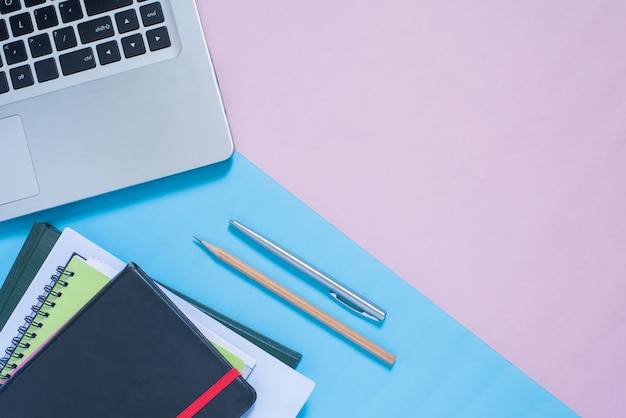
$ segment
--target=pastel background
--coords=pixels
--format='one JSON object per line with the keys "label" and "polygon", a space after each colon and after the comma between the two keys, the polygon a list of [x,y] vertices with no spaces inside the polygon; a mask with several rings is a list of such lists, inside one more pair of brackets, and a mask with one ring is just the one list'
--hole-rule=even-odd
{"label": "pastel background", "polygon": [[617,417],[626,415],[626,210],[626,52],[626,4],[622,1],[424,1],[223,1],[198,1],[238,150],[289,190],[577,412],[585,417]]}

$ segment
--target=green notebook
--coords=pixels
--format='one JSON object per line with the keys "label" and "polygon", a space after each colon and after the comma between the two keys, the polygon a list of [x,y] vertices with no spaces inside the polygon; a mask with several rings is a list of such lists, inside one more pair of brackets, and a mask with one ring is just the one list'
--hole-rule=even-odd
{"label": "green notebook", "polygon": [[0,329],[2,329],[24,293],[36,275],[42,264],[60,236],[61,232],[53,226],[45,223],[35,223],[32,228],[0,290]]}

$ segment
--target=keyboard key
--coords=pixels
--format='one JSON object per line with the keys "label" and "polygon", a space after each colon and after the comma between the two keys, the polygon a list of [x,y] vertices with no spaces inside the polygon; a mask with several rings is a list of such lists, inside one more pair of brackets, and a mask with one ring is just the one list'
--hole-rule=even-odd
{"label": "keyboard key", "polygon": [[34,11],[35,20],[37,24],[37,29],[42,30],[47,29],[58,25],[58,20],[55,8],[53,5],[41,8]]}
{"label": "keyboard key", "polygon": [[92,48],[85,48],[80,50],[64,54],[59,56],[60,65],[63,75],[69,75],[90,69],[95,68],[96,64],[93,53]]}
{"label": "keyboard key", "polygon": [[73,27],[67,27],[57,30],[53,31],[53,36],[55,44],[57,51],[62,51],[77,46],[77,41]]}
{"label": "keyboard key", "polygon": [[17,67],[10,70],[10,75],[13,86],[15,90],[30,86],[34,84],[34,80],[30,66],[26,65],[22,65],[24,66]]}
{"label": "keyboard key", "polygon": [[1,0],[0,3],[0,12],[1,14],[5,14],[13,12],[21,9],[21,7],[20,0]]}
{"label": "keyboard key", "polygon": [[27,7],[31,7],[37,5],[42,4],[46,2],[46,0],[25,0],[25,6]]}
{"label": "keyboard key", "polygon": [[83,12],[79,0],[70,0],[59,3],[59,11],[63,22],[66,23],[78,20],[83,17]]}
{"label": "keyboard key", "polygon": [[167,48],[171,46],[171,42],[169,36],[167,28],[165,26],[150,30],[146,32],[146,36],[150,51],[156,51],[162,49]]}
{"label": "keyboard key", "polygon": [[115,34],[111,18],[109,16],[106,16],[78,24],[78,30],[81,41],[84,44],[104,39],[113,36]]}
{"label": "keyboard key", "polygon": [[[12,16],[11,16],[9,20],[13,35],[15,37],[21,36],[30,33],[34,31],[34,29],[30,14],[27,12]],[[1,0],[0,3],[1,4],[4,0]]]}
{"label": "keyboard key", "polygon": [[130,58],[138,56],[144,54],[146,51],[144,42],[142,36],[138,33],[121,39],[124,54],[126,58]]}
{"label": "keyboard key", "polygon": [[37,76],[37,80],[41,83],[49,81],[55,79],[59,77],[57,66],[55,61],[52,57],[44,60],[36,62],[34,65],[36,74]]}
{"label": "keyboard key", "polygon": [[84,0],[85,6],[88,16],[92,16],[101,13],[124,7],[128,6],[132,4],[132,0]]}
{"label": "keyboard key", "polygon": [[27,52],[23,41],[19,40],[5,45],[3,47],[7,64],[10,65],[21,62],[26,61],[28,58]]}
{"label": "keyboard key", "polygon": [[44,33],[31,37],[28,40],[29,47],[33,58],[37,58],[52,53],[52,46],[49,37],[47,33]]}
{"label": "keyboard key", "polygon": [[0,41],[3,41],[9,38],[9,34],[5,19],[0,19]]}
{"label": "keyboard key", "polygon": [[116,41],[111,41],[98,45],[96,48],[99,59],[100,65],[106,65],[111,63],[116,62],[121,60],[120,50]]}
{"label": "keyboard key", "polygon": [[119,34],[125,33],[139,29],[139,23],[137,15],[134,9],[131,9],[126,11],[120,12],[115,14],[115,18]]}
{"label": "keyboard key", "polygon": [[144,26],[148,27],[154,25],[164,22],[164,15],[160,3],[157,2],[146,5],[140,7],[140,12]]}
{"label": "keyboard key", "polygon": [[0,72],[0,95],[9,91],[9,86],[6,74],[5,72]]}

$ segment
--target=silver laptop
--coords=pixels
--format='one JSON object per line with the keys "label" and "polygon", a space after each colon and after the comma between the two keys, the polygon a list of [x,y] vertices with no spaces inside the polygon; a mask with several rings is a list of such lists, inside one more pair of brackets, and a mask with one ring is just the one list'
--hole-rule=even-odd
{"label": "silver laptop", "polygon": [[217,84],[194,0],[0,0],[0,181],[0,221],[225,160],[232,156],[233,146]]}

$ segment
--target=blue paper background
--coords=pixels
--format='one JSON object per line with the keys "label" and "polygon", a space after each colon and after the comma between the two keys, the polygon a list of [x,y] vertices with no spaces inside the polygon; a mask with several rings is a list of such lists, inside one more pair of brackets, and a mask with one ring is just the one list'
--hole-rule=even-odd
{"label": "blue paper background", "polygon": [[[566,417],[577,415],[432,303],[240,155],[236,153],[230,161],[13,220],[0,223],[0,277],[5,277],[33,222],[49,222],[60,228],[69,226],[125,261],[134,261],[155,278],[301,352],[304,358],[297,369],[315,381],[317,386],[299,417]],[[194,234],[231,252],[395,354],[398,362],[390,368],[213,258],[193,241]],[[386,309],[389,315],[381,326],[357,317],[332,301],[318,285],[252,243],[228,225],[229,218],[234,218],[275,240]]]}

